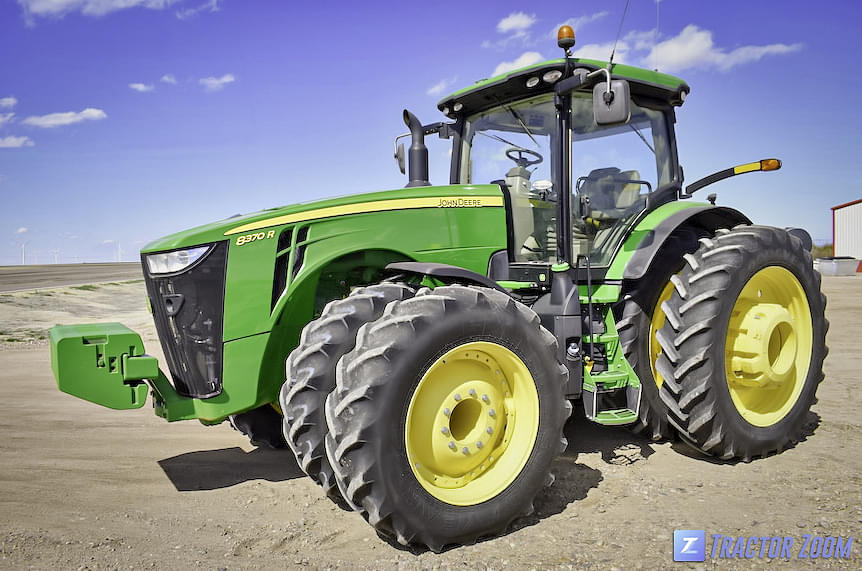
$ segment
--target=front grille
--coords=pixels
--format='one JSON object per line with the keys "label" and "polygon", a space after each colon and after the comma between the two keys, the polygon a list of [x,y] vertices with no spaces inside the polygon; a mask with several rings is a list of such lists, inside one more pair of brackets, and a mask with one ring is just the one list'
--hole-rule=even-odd
{"label": "front grille", "polygon": [[180,395],[197,398],[209,398],[220,394],[222,390],[223,334],[223,308],[228,242],[219,242],[199,261],[189,269],[170,275],[151,275],[143,259],[147,290],[160,340],[173,380],[174,387]]}

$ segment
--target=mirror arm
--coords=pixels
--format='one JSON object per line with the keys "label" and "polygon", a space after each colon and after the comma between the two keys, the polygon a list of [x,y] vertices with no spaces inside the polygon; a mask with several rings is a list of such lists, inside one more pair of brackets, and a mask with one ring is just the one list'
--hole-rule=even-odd
{"label": "mirror arm", "polygon": [[455,123],[437,122],[422,127],[425,135],[438,134],[438,137],[442,139],[449,139],[454,131],[453,126],[454,128]]}
{"label": "mirror arm", "polygon": [[588,74],[583,68],[576,68],[573,72],[572,76],[557,82],[554,86],[554,91],[557,96],[561,96],[569,93],[582,86],[586,81]]}
{"label": "mirror arm", "polygon": [[397,136],[394,140],[394,155],[397,159],[398,153],[398,141],[403,138],[408,137],[412,134],[409,132],[402,134]]}
{"label": "mirror arm", "polygon": [[609,68],[602,68],[589,73],[586,77],[587,80],[592,79],[597,77],[603,73],[605,74],[607,86],[606,93],[610,94],[611,90],[610,86],[611,84],[611,74]]}

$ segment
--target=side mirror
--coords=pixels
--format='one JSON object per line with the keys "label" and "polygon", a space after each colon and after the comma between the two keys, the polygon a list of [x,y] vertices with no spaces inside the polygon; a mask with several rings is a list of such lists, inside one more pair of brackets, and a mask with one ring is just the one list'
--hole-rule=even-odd
{"label": "side mirror", "polygon": [[397,145],[394,157],[396,161],[401,174],[405,174],[405,147],[403,143]]}
{"label": "side mirror", "polygon": [[624,80],[612,80],[608,89],[608,81],[597,83],[593,89],[593,109],[595,122],[599,125],[610,125],[627,123],[630,119],[631,114],[630,99],[630,88],[628,82]]}

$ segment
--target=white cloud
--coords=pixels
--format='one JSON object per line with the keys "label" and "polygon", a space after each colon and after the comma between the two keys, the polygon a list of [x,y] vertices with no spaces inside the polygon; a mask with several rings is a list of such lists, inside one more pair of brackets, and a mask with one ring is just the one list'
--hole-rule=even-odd
{"label": "white cloud", "polygon": [[497,31],[504,34],[513,32],[518,33],[526,32],[536,21],[535,15],[529,15],[523,12],[515,12],[500,20],[497,25]]}
{"label": "white cloud", "polygon": [[549,32],[549,37],[556,40],[559,27],[564,25],[568,25],[573,28],[577,38],[581,30],[588,24],[603,18],[608,15],[608,11],[603,11],[592,14],[568,19],[560,23]]}
{"label": "white cloud", "polygon": [[499,21],[497,25],[497,32],[508,35],[504,38],[494,41],[486,40],[480,45],[485,48],[503,49],[513,42],[516,42],[524,48],[550,45],[556,40],[558,28],[563,25],[570,25],[575,31],[576,35],[590,23],[603,18],[608,15],[607,10],[568,19],[560,23],[546,33],[534,34],[531,30],[538,20],[535,16],[520,12],[513,13]]}
{"label": "white cloud", "polygon": [[22,123],[43,128],[51,128],[73,124],[88,120],[99,120],[104,119],[108,116],[103,110],[92,108],[87,108],[79,112],[66,112],[47,114],[49,115],[27,117]]}
{"label": "white cloud", "polygon": [[72,12],[78,12],[91,16],[101,16],[116,11],[138,7],[156,10],[161,10],[169,7],[181,0],[17,0],[24,11],[26,17],[32,20],[32,16],[51,17],[61,17]]}
{"label": "white cloud", "polygon": [[[614,48],[614,42],[594,44],[586,44],[578,48],[573,51],[573,56],[577,58],[595,59],[605,61],[609,59],[611,52]],[[614,63],[626,63],[628,54],[630,48],[627,42],[623,41],[618,41],[616,47],[614,54]]]}
{"label": "white cloud", "polygon": [[191,18],[204,11],[212,12],[216,12],[220,10],[220,0],[208,0],[201,5],[191,8],[181,9],[176,12],[176,17],[181,20],[185,20]]}
{"label": "white cloud", "polygon": [[0,98],[0,108],[13,108],[18,102],[16,98],[12,96]]}
{"label": "white cloud", "polygon": [[433,96],[437,96],[441,95],[452,85],[457,81],[457,77],[450,78],[445,78],[441,80],[435,84],[426,91],[427,94]]}
{"label": "white cloud", "polygon": [[154,86],[152,84],[136,83],[131,83],[127,85],[133,90],[140,92],[150,92],[154,90]]}
{"label": "white cloud", "polygon": [[483,48],[489,48],[502,49],[512,42],[517,41],[524,46],[530,44],[530,29],[537,21],[535,15],[522,12],[514,12],[499,21],[496,27],[498,33],[507,35],[503,38],[496,41],[485,40],[481,44]]}
{"label": "white cloud", "polygon": [[540,62],[544,59],[539,52],[529,51],[524,53],[513,61],[503,61],[497,66],[491,76],[495,76],[512,71],[519,68]]}
{"label": "white cloud", "polygon": [[106,239],[104,240],[103,240],[102,244],[110,244],[114,243],[114,240],[112,239]]}
{"label": "white cloud", "polygon": [[29,228],[25,227],[19,227],[16,231],[15,233],[18,234],[22,234],[27,232]]}
{"label": "white cloud", "polygon": [[34,143],[29,137],[25,136],[18,137],[10,135],[0,139],[0,148],[13,148],[30,147],[34,146]]}
{"label": "white cloud", "polygon": [[160,79],[161,82],[173,85],[177,85],[177,81],[174,75],[170,74],[164,74]]}
{"label": "white cloud", "polygon": [[235,77],[231,74],[226,74],[218,78],[212,76],[200,79],[199,82],[206,90],[211,92],[218,91],[224,88],[224,86],[235,81]]}
{"label": "white cloud", "polygon": [[5,123],[11,123],[16,113],[12,112],[8,112],[10,113],[0,113],[0,126],[1,126]]}
{"label": "white cloud", "polygon": [[728,52],[721,48],[715,46],[711,31],[701,29],[694,25],[688,25],[676,36],[656,44],[644,58],[642,64],[660,67],[661,71],[676,72],[692,68],[714,68],[720,71],[727,71],[738,65],[758,61],[768,55],[780,55],[794,52],[802,49],[802,44],[786,44],[780,43],[758,46],[751,45],[736,48]]}
{"label": "white cloud", "polygon": [[633,50],[647,50],[652,49],[656,42],[656,29],[650,29],[652,30],[638,31],[632,31],[626,34],[623,38],[623,40],[631,45]]}

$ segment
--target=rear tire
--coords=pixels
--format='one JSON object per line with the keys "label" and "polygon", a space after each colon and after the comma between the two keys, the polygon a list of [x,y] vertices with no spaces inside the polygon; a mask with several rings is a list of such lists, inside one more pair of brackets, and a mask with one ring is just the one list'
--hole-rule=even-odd
{"label": "rear tire", "polygon": [[404,544],[419,544],[439,552],[445,545],[471,543],[480,537],[503,533],[514,518],[532,513],[535,494],[554,480],[549,471],[551,461],[567,447],[561,429],[572,408],[565,397],[566,369],[555,360],[556,341],[530,309],[499,292],[479,287],[450,286],[421,290],[411,299],[390,304],[381,318],[360,328],[355,349],[338,361],[337,386],[325,402],[329,432],[325,447],[343,497],[380,533]]}
{"label": "rear tire", "polygon": [[335,367],[341,356],[353,349],[357,330],[364,324],[380,317],[389,302],[413,297],[414,289],[399,283],[381,283],[356,289],[346,298],[333,301],[326,305],[320,317],[308,323],[302,331],[299,345],[291,352],[286,361],[286,380],[280,392],[279,401],[284,414],[283,433],[287,444],[292,450],[301,469],[333,499],[340,500],[340,495],[332,477],[332,470],[326,457],[324,444],[327,428],[323,407],[327,396],[335,386]]}
{"label": "rear tire", "polygon": [[806,416],[815,399],[816,388],[823,378],[822,365],[827,352],[825,341],[828,323],[824,316],[826,299],[820,291],[820,276],[813,268],[812,258],[799,239],[781,229],[761,226],[740,226],[731,231],[720,231],[714,239],[703,238],[696,254],[686,258],[686,268],[672,279],[676,290],[662,308],[668,320],[657,335],[663,351],[656,364],[665,380],[660,393],[671,422],[685,439],[707,454],[726,459],[740,458],[745,461],[782,451],[804,437]]}
{"label": "rear tire", "polygon": [[630,431],[656,441],[676,438],[676,431],[667,421],[668,409],[659,396],[659,388],[663,381],[655,369],[655,363],[661,349],[654,336],[664,323],[664,315],[660,309],[661,303],[667,300],[672,292],[670,277],[679,272],[684,266],[683,256],[698,249],[698,234],[692,228],[680,228],[670,236],[657,254],[651,266],[644,276],[626,287],[622,303],[615,309],[619,312],[617,326],[619,338],[625,357],[636,373],[642,385],[638,420],[628,427]]}

